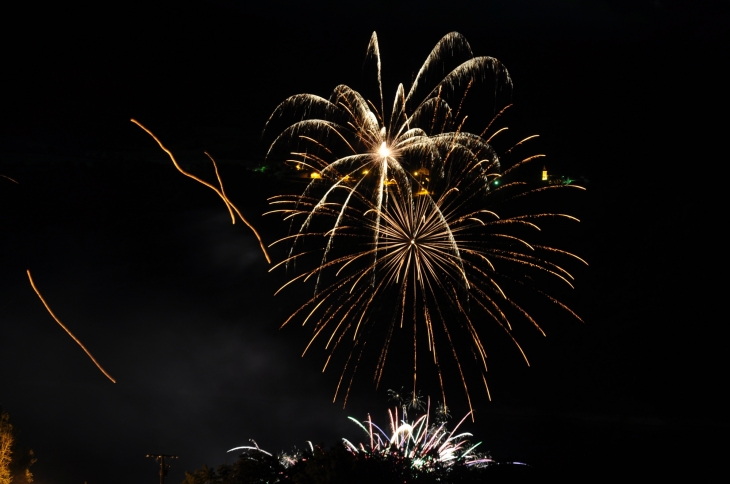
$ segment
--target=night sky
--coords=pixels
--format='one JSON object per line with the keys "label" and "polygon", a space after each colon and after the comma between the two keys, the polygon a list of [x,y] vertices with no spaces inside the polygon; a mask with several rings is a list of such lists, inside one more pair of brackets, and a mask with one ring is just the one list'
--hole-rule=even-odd
{"label": "night sky", "polygon": [[[452,30],[464,34],[476,55],[493,55],[507,67],[514,82],[509,130],[542,136],[535,146],[552,172],[585,178],[588,191],[573,198],[571,210],[583,223],[558,230],[559,242],[588,260],[590,268],[578,270],[576,288],[563,299],[585,319],[585,325],[563,316],[546,321],[547,339],[526,332],[524,342],[533,366],[527,368],[506,339],[497,345],[490,371],[493,402],[476,399],[476,422],[465,425],[496,459],[524,461],[570,480],[583,481],[639,473],[646,477],[685,475],[700,483],[726,476],[728,419],[725,280],[723,187],[727,119],[728,2],[632,1],[395,2],[275,1],[260,5],[221,0],[139,6],[122,2],[51,6],[27,5],[6,13],[1,35],[3,94],[0,100],[0,173],[19,183],[0,177],[0,406],[9,413],[21,445],[36,452],[35,478],[39,484],[157,482],[157,467],[145,453],[177,454],[167,482],[180,483],[185,471],[236,460],[226,449],[255,442],[274,453],[311,441],[331,446],[343,436],[356,441],[361,433],[346,417],[386,419],[388,385],[375,390],[364,374],[343,411],[342,400],[331,403],[339,372],[321,373],[323,351],[299,357],[310,333],[295,326],[278,329],[295,307],[296,291],[272,296],[287,277],[283,271],[271,273],[254,237],[243,224],[232,225],[222,201],[210,190],[179,174],[152,139],[128,120],[134,117],[151,129],[192,173],[211,181],[215,176],[203,150],[217,158],[227,194],[270,244],[287,231],[276,217],[263,217],[270,196],[292,190],[250,170],[262,164],[268,140],[261,132],[268,115],[289,95],[306,92],[327,96],[338,83],[364,88],[362,65],[371,33],[378,31],[386,94],[409,82],[439,38]],[[113,385],[50,317],[27,282],[27,268],[50,307],[118,382]],[[456,391],[451,411],[460,417],[469,410]]]}

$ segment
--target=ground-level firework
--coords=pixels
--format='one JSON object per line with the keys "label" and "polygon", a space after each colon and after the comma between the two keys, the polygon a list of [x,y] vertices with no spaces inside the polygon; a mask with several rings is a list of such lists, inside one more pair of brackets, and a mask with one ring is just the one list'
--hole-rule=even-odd
{"label": "ground-level firework", "polygon": [[[232,448],[228,452],[241,452],[239,459],[231,468],[219,467],[219,476],[234,475],[246,482],[255,475],[258,480],[269,482],[307,482],[324,469],[328,476],[323,482],[486,482],[491,474],[485,471],[496,468],[523,468],[525,463],[499,461],[491,457],[489,453],[478,451],[481,443],[472,441],[472,433],[458,430],[470,414],[466,415],[451,429],[445,419],[438,416],[432,420],[428,401],[424,412],[410,420],[406,406],[400,405],[388,411],[389,422],[381,427],[369,416],[362,421],[349,417],[366,434],[365,442],[343,438],[342,444],[329,450],[309,442],[301,449],[273,454],[262,449],[256,444]],[[189,474],[187,483],[218,482],[210,470]]]}
{"label": "ground-level firework", "polygon": [[428,472],[435,470],[436,466],[449,467],[457,463],[469,466],[486,466],[496,462],[487,455],[478,453],[476,450],[480,443],[472,443],[467,439],[473,435],[466,432],[457,433],[458,428],[470,414],[465,415],[453,429],[449,430],[444,422],[431,422],[429,410],[409,423],[404,410],[400,415],[398,407],[389,411],[389,432],[385,431],[373,422],[370,416],[362,423],[351,417],[349,418],[367,433],[369,442],[356,445],[346,439],[342,440],[352,453],[361,453],[368,456],[379,456],[384,457],[395,452],[410,462],[411,466]]}
{"label": "ground-level firework", "polygon": [[[573,276],[564,266],[566,261],[585,262],[572,253],[541,242],[541,223],[550,219],[578,220],[567,214],[541,210],[540,196],[549,191],[583,189],[577,186],[530,184],[521,177],[519,171],[544,155],[517,156],[523,144],[537,136],[526,137],[499,154],[492,141],[507,128],[496,129],[494,122],[506,109],[512,81],[504,66],[493,57],[473,57],[470,46],[459,33],[450,33],[437,43],[408,89],[399,84],[390,112],[385,111],[377,36],[373,34],[366,54],[375,61],[379,97],[374,103],[346,85],[338,85],[327,99],[309,93],[292,96],[279,105],[270,118],[266,129],[286,123],[269,148],[269,157],[277,157],[282,148],[289,151],[284,162],[309,175],[311,180],[301,194],[272,197],[272,211],[291,223],[291,234],[274,243],[289,243],[287,255],[273,267],[306,268],[281,288],[303,283],[312,284],[313,295],[284,324],[297,320],[312,326],[312,336],[305,350],[320,342],[328,353],[324,368],[342,351],[342,371],[334,398],[343,390],[345,404],[357,370],[365,367],[378,386],[386,369],[394,366],[411,374],[415,390],[417,376],[426,365],[435,369],[444,401],[452,380],[459,381],[471,407],[469,380],[478,380],[490,396],[487,380],[487,343],[495,326],[528,362],[514,332],[514,324],[526,323],[544,335],[543,329],[526,308],[525,292],[544,299],[579,319],[567,306],[542,289],[558,283],[572,287]],[[484,91],[491,111],[484,128],[469,132],[466,111],[472,96],[482,101],[479,110],[484,111]],[[408,364],[386,365],[396,354],[401,363],[407,354]]]}

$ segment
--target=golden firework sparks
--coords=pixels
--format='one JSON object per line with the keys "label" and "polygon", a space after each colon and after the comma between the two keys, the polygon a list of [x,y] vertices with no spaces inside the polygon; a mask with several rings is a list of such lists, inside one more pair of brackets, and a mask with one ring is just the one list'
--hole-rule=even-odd
{"label": "golden firework sparks", "polygon": [[[314,296],[288,318],[284,325],[298,317],[313,324],[313,335],[304,351],[321,338],[328,354],[325,369],[335,351],[347,341],[352,342],[334,397],[347,380],[345,402],[366,346],[378,348],[373,379],[378,386],[398,332],[412,332],[400,350],[413,351],[413,382],[415,391],[419,348],[427,350],[435,366],[444,400],[443,358],[450,357],[471,407],[466,366],[477,367],[488,396],[484,318],[491,320],[505,332],[527,363],[527,358],[513,332],[513,319],[524,319],[544,336],[544,332],[516,298],[517,289],[534,286],[533,279],[545,276],[572,288],[573,275],[549,256],[584,261],[570,252],[538,244],[532,235],[540,231],[539,221],[550,218],[578,221],[568,214],[542,212],[513,215],[513,211],[499,209],[511,200],[563,187],[555,186],[535,188],[515,176],[516,170],[545,155],[532,155],[507,166],[490,143],[505,127],[485,138],[493,122],[507,108],[501,109],[479,136],[467,131],[462,110],[466,96],[479,80],[492,79],[495,91],[512,88],[507,70],[494,57],[474,57],[466,40],[458,32],[446,35],[432,51],[408,91],[399,84],[390,114],[384,113],[377,37],[374,33],[367,50],[377,61],[380,108],[346,85],[337,86],[328,99],[310,94],[297,94],[280,103],[267,123],[267,128],[289,112],[301,116],[275,137],[266,156],[273,156],[280,145],[291,146],[287,161],[317,173],[300,195],[281,195],[270,199],[273,211],[294,224],[292,233],[278,241],[291,243],[287,258],[272,267],[314,264],[282,286],[314,280]],[[431,87],[427,84],[453,55],[464,59]],[[534,287],[535,292],[581,319],[557,299]],[[531,135],[512,146],[503,156],[514,156],[515,148],[536,137]],[[414,102],[417,93],[426,93],[422,102]]]}

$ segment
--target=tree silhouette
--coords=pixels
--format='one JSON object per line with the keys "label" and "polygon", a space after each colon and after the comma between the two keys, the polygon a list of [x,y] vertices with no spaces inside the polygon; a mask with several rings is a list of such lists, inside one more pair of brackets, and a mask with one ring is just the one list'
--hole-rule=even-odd
{"label": "tree silhouette", "polygon": [[10,484],[12,479],[10,467],[12,456],[12,447],[14,442],[14,438],[12,430],[12,426],[9,422],[9,415],[0,409],[0,484]]}
{"label": "tree silhouette", "polygon": [[3,411],[2,407],[0,407],[0,484],[28,484],[33,482],[33,475],[29,468],[37,461],[32,450],[25,451],[17,448],[13,427],[9,420],[9,414]]}

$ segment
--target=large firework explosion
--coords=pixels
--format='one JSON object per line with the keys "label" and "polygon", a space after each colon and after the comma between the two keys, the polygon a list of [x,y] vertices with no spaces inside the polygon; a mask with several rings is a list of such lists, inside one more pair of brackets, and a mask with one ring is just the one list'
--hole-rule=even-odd
{"label": "large firework explosion", "polygon": [[[539,222],[554,218],[578,220],[568,214],[533,212],[534,202],[525,211],[514,213],[530,197],[550,190],[581,187],[531,184],[519,179],[519,170],[543,155],[514,158],[515,148],[535,136],[521,140],[499,156],[491,141],[506,129],[492,129],[493,121],[501,116],[500,99],[511,92],[512,81],[502,63],[491,57],[474,57],[466,40],[458,33],[448,34],[437,43],[407,91],[400,83],[390,112],[384,110],[378,41],[374,32],[368,47],[367,57],[375,61],[380,102],[374,103],[346,85],[337,86],[328,99],[310,94],[293,95],[277,107],[266,125],[269,131],[291,119],[272,143],[267,156],[273,158],[283,146],[290,152],[286,160],[294,173],[304,173],[310,180],[301,194],[272,197],[273,211],[291,223],[291,234],[274,243],[290,243],[287,256],[273,267],[306,268],[282,287],[309,281],[315,293],[283,325],[298,319],[314,329],[305,353],[315,341],[321,341],[328,353],[325,370],[339,347],[344,349],[344,364],[335,395],[345,387],[345,404],[358,367],[374,367],[373,380],[378,386],[392,353],[411,353],[413,387],[424,359],[434,364],[445,402],[445,367],[458,374],[471,408],[467,374],[478,376],[488,395],[486,339],[490,326],[500,328],[528,362],[513,330],[513,322],[523,321],[545,334],[517,296],[526,292],[536,294],[578,318],[572,310],[539,287],[555,282],[572,287],[573,276],[562,266],[565,260],[583,261],[572,253],[538,243]],[[466,131],[465,99],[488,92],[491,120],[479,134]]]}

